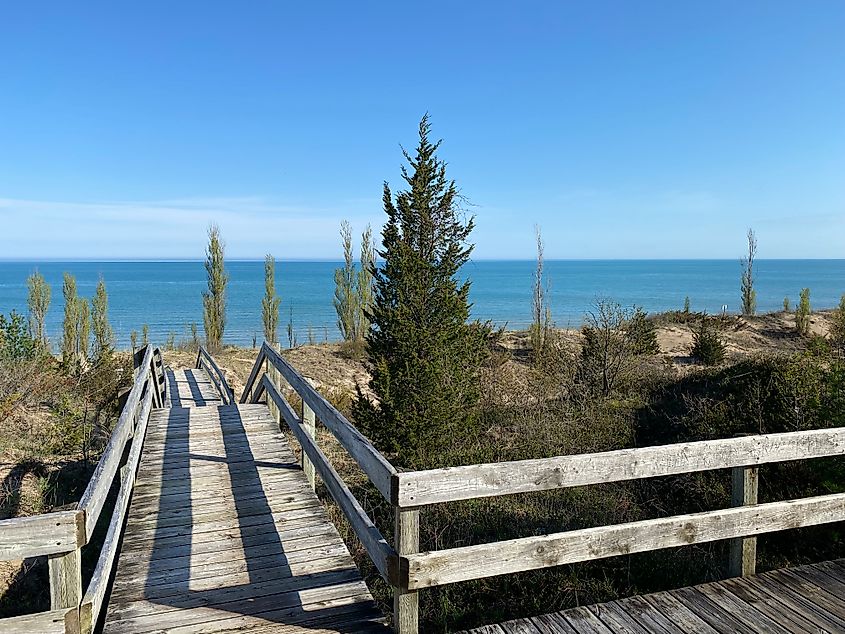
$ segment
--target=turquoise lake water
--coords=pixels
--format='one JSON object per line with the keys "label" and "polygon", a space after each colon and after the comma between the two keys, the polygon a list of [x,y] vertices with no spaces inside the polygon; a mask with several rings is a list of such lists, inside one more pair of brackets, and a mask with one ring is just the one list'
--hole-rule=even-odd
{"label": "turquoise lake water", "polygon": [[[37,268],[52,287],[52,301],[48,315],[48,333],[55,344],[59,339],[63,308],[61,289],[64,270],[76,275],[80,294],[90,298],[101,274],[107,282],[110,304],[110,318],[121,347],[128,347],[130,332],[148,324],[153,342],[163,343],[170,333],[185,339],[188,323],[197,322],[202,331],[202,293],[205,288],[205,272],[201,261],[153,262],[38,262],[0,261],[0,313],[26,310],[26,277]],[[690,296],[692,309],[718,313],[726,304],[730,313],[740,309],[739,268],[738,260],[570,260],[546,261],[553,317],[558,326],[577,326],[598,297],[610,297],[625,305],[639,305],[649,312],[681,308],[686,295]],[[277,290],[282,299],[280,334],[285,344],[284,328],[291,316],[300,344],[308,339],[309,325],[315,342],[338,339],[332,300],[334,291],[333,272],[338,262],[284,261],[277,263]],[[513,328],[524,328],[530,321],[531,293],[535,263],[531,261],[473,261],[461,271],[472,280],[473,316]],[[755,267],[759,311],[780,310],[786,294],[795,305],[801,288],[810,287],[813,308],[835,307],[845,289],[845,260],[758,260]],[[228,320],[224,340],[230,344],[251,345],[254,336],[261,342],[261,300],[263,293],[263,261],[229,261]]]}

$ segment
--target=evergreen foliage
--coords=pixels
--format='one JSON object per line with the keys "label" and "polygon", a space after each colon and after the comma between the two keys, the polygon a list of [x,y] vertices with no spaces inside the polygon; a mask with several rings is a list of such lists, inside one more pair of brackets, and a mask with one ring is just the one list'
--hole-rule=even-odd
{"label": "evergreen foliage", "polygon": [[142,324],[142,347],[149,345],[149,328],[148,324]]}
{"label": "evergreen foliage", "polygon": [[634,354],[654,355],[660,352],[656,328],[653,322],[647,318],[647,313],[640,307],[636,307],[627,326],[627,336],[631,341]]}
{"label": "evergreen foliage", "polygon": [[690,300],[689,296],[686,296],[684,301],[683,312],[685,315],[689,315],[690,311]]}
{"label": "evergreen foliage", "polygon": [[725,356],[726,347],[719,334],[715,325],[704,315],[701,320],[698,329],[693,332],[693,342],[690,355],[703,365],[716,365],[722,362]]}
{"label": "evergreen foliage", "polygon": [[211,353],[217,352],[221,349],[226,319],[226,300],[225,293],[229,275],[225,272],[224,251],[224,244],[221,239],[218,225],[210,225],[208,232],[209,241],[207,249],[205,267],[207,275],[207,292],[203,292],[203,316],[207,347]]}
{"label": "evergreen foliage", "polygon": [[357,313],[355,324],[355,340],[363,342],[370,325],[370,320],[368,316],[371,310],[373,301],[373,277],[375,262],[375,248],[373,243],[372,228],[368,224],[362,235],[360,249],[360,257],[356,283]]}
{"label": "evergreen foliage", "polygon": [[742,267],[741,284],[742,306],[742,312],[744,316],[753,316],[756,312],[756,292],[753,286],[754,282],[753,267],[757,249],[757,241],[753,229],[749,228],[747,234],[748,253],[741,261]]}
{"label": "evergreen foliage", "polygon": [[78,325],[77,328],[78,337],[77,344],[77,355],[81,363],[87,363],[90,349],[90,334],[91,326],[90,311],[88,303],[84,298],[77,298],[78,305],[77,310]]}
{"label": "evergreen foliage", "polygon": [[280,298],[276,293],[275,282],[275,259],[270,253],[265,256],[264,270],[265,288],[265,294],[262,300],[262,317],[264,332],[264,339],[272,346],[278,345],[278,335],[277,331],[278,327]]}
{"label": "evergreen foliage", "polygon": [[480,370],[488,352],[489,324],[468,323],[470,281],[459,283],[456,274],[469,257],[473,247],[467,241],[475,223],[461,219],[458,190],[454,181],[447,178],[445,163],[436,156],[440,143],[429,142],[430,126],[427,114],[419,124],[419,143],[413,156],[402,150],[410,168],[402,167],[402,176],[409,188],[393,195],[385,182],[382,201],[387,218],[382,235],[381,266],[373,268],[375,287],[370,315],[372,322],[366,337],[371,380],[370,386],[378,400],[376,404],[359,389],[353,408],[356,419],[381,450],[395,453],[400,467],[424,467],[440,448],[464,441],[477,432]]}
{"label": "evergreen foliage", "polygon": [[108,320],[108,297],[104,279],[101,277],[98,282],[94,298],[91,299],[92,317],[91,319],[94,338],[93,358],[98,361],[113,351],[114,345],[114,334]]}
{"label": "evergreen foliage", "polygon": [[801,290],[799,297],[799,303],[796,312],[795,320],[797,332],[806,337],[809,333],[810,321],[809,317],[811,313],[810,299],[810,291],[808,287]]}
{"label": "evergreen foliage", "polygon": [[28,296],[27,302],[29,313],[29,329],[30,337],[37,342],[38,346],[44,350],[48,350],[49,344],[45,326],[46,316],[51,300],[51,289],[43,276],[36,270],[27,278]]}
{"label": "evergreen foliage", "polygon": [[0,365],[11,366],[35,358],[41,349],[41,341],[32,337],[23,315],[12,310],[8,317],[0,313]]}
{"label": "evergreen foliage", "polygon": [[790,301],[788,296],[785,296],[783,302],[783,311],[785,312],[789,312],[790,310]]}

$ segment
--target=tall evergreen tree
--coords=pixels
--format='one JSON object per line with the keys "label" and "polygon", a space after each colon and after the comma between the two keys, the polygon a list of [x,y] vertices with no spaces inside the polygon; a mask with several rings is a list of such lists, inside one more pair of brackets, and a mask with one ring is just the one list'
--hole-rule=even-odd
{"label": "tall evergreen tree", "polygon": [[353,407],[356,419],[381,449],[395,453],[401,466],[422,467],[431,463],[439,448],[451,445],[476,431],[480,367],[486,356],[489,325],[468,324],[470,282],[458,282],[457,273],[473,251],[468,239],[475,223],[462,220],[456,183],[446,177],[446,164],[435,155],[440,143],[429,142],[430,125],[427,114],[419,124],[419,142],[414,155],[402,151],[411,168],[402,167],[402,176],[409,187],[393,197],[387,182],[384,186],[383,203],[387,219],[382,235],[381,266],[372,266],[375,283],[367,350],[372,377],[370,385],[378,400],[377,405],[360,391]]}
{"label": "tall evergreen tree", "polygon": [[113,331],[108,320],[108,297],[104,279],[100,277],[97,286],[95,294],[91,301],[91,318],[94,340],[93,356],[95,360],[99,360],[112,352],[114,345],[114,336]]}
{"label": "tall evergreen tree", "polygon": [[264,274],[265,272],[265,294],[262,300],[262,316],[265,341],[274,346],[278,343],[278,336],[277,332],[279,317],[279,311],[280,299],[276,293],[275,282],[275,259],[270,253],[265,256]]}
{"label": "tall evergreen tree", "polygon": [[203,314],[207,345],[210,351],[215,352],[221,350],[226,318],[226,303],[225,292],[229,277],[225,271],[224,248],[217,225],[210,225],[208,232],[209,241],[207,249],[205,267],[207,275],[207,282],[208,290],[203,295],[204,314]]}
{"label": "tall evergreen tree", "polygon": [[363,342],[370,325],[369,314],[371,310],[373,301],[373,269],[375,261],[375,249],[373,244],[371,228],[368,224],[362,235],[360,249],[360,262],[357,274],[356,286],[357,306],[357,312],[355,320],[355,341]]}
{"label": "tall evergreen tree", "polygon": [[48,340],[45,326],[46,316],[51,300],[51,289],[42,274],[36,270],[27,280],[28,292],[29,328],[30,336],[42,350],[46,350],[48,346]]}

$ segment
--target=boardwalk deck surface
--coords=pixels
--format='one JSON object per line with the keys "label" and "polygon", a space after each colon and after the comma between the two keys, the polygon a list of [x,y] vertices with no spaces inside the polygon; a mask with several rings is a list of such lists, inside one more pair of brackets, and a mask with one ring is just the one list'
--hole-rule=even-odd
{"label": "boardwalk deck surface", "polygon": [[172,632],[176,633],[265,632],[387,632],[377,608],[343,542],[305,478],[294,455],[265,405],[224,405],[207,375],[201,370],[168,372],[169,407],[152,411],[104,625],[105,633]]}
{"label": "boardwalk deck surface", "polygon": [[521,619],[474,629],[464,634],[617,634],[700,634],[730,633],[747,634],[780,634],[835,633],[845,632],[845,559],[788,569],[772,571],[751,577],[728,580],[574,609],[527,619]]}

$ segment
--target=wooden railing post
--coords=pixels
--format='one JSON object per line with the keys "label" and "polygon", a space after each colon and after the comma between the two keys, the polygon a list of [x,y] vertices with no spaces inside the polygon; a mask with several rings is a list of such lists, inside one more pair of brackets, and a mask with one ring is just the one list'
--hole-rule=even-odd
{"label": "wooden railing post", "polygon": [[[743,537],[730,540],[729,576],[734,577],[755,575],[756,563],[756,537]],[[732,472],[732,507],[757,504],[758,498],[758,467],[733,467]]]}
{"label": "wooden railing post", "polygon": [[[419,551],[419,508],[404,508],[395,507],[395,520],[394,545],[395,549],[400,556],[416,553]],[[417,634],[419,629],[418,618],[418,592],[395,587],[394,592],[394,600],[393,621],[394,631],[398,634]]]}
{"label": "wooden railing post", "polygon": [[[304,397],[300,395],[302,402],[302,407],[301,418],[303,426],[310,437],[316,441],[316,418],[315,413],[312,409],[306,402]],[[314,466],[303,450],[302,455],[302,465],[303,471],[311,486],[312,490],[316,490],[316,482]]]}
{"label": "wooden railing post", "polygon": [[81,569],[81,547],[67,553],[61,554],[49,555],[48,560],[51,606],[52,611],[62,608],[77,607],[81,603],[83,591]]}

